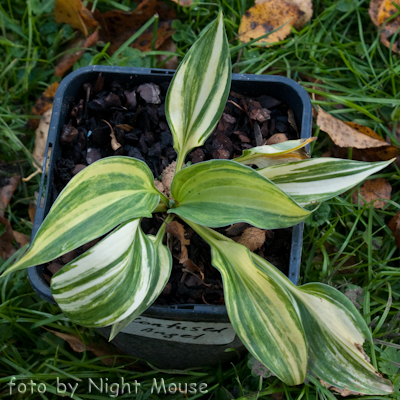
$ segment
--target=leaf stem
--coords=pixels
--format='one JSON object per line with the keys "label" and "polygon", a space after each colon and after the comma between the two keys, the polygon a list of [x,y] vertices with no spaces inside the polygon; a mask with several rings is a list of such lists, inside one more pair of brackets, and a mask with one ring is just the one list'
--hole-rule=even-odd
{"label": "leaf stem", "polygon": [[153,213],[164,212],[166,212],[168,208],[167,209],[166,203],[165,205],[163,201],[160,201],[156,208],[153,211]]}
{"label": "leaf stem", "polygon": [[[169,200],[162,192],[158,191],[158,193],[160,196],[161,201],[164,203],[167,209],[169,208]],[[158,205],[157,208],[159,207]]]}
{"label": "leaf stem", "polygon": [[180,154],[179,152],[176,164],[175,173],[176,174],[180,169],[181,171],[185,158],[185,154],[184,156],[181,152]]}
{"label": "leaf stem", "polygon": [[166,225],[170,222],[175,218],[175,215],[173,214],[169,214],[162,225],[157,233],[156,238],[156,243],[158,243],[163,240],[164,235],[165,233]]}
{"label": "leaf stem", "polygon": [[200,236],[210,244],[211,243],[215,245],[217,243],[216,240],[229,242],[233,240],[216,231],[210,228],[203,226],[197,224],[187,219],[180,216],[180,218],[199,234]]}

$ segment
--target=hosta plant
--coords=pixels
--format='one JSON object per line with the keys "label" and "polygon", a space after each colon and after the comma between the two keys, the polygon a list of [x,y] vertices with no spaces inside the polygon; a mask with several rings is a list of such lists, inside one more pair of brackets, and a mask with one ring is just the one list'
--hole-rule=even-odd
{"label": "hosta plant", "polygon": [[[212,229],[243,221],[262,229],[286,228],[301,222],[323,201],[338,195],[389,164],[385,162],[367,163],[329,158],[309,159],[305,147],[312,139],[288,141],[275,145],[254,147],[235,160],[213,160],[183,167],[186,154],[194,148],[202,145],[212,132],[221,116],[230,90],[231,68],[229,48],[221,14],[191,48],[175,73],[166,98],[166,113],[178,158],[170,199],[156,189],[151,171],[143,161],[126,157],[109,157],[96,162],[77,174],[59,195],[24,256],[9,269],[7,273],[50,261],[104,234],[109,234],[92,248],[68,264],[52,277],[51,286],[53,296],[67,317],[79,324],[89,327],[112,326],[110,339],[151,305],[167,283],[171,271],[172,261],[170,252],[163,242],[165,227],[172,219],[178,217],[193,228],[211,247],[212,263],[222,274],[227,310],[234,329],[250,353],[287,384],[295,385],[304,382],[307,371],[332,386],[366,394],[386,394],[392,392],[391,384],[380,375],[367,360],[362,348],[365,339],[371,341],[371,334],[364,320],[350,300],[334,288],[320,283],[309,284],[298,287],[266,260]],[[141,217],[151,217],[153,212],[167,212],[168,216],[156,236],[146,235],[141,229]],[[254,169],[247,165],[256,165],[260,169]]]}

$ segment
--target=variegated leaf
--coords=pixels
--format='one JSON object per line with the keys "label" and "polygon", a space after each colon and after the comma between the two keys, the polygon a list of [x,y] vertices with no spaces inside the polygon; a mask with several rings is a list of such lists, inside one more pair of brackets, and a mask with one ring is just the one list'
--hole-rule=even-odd
{"label": "variegated leaf", "polygon": [[162,242],[165,230],[165,224],[163,224],[156,237],[148,234],[148,237],[154,244],[156,255],[156,260],[154,264],[150,269],[149,290],[141,305],[129,316],[123,320],[114,324],[113,324],[109,340],[111,340],[125,327],[141,314],[155,301],[162,291],[167,283],[171,273],[172,265],[172,256],[169,250]]}
{"label": "variegated leaf", "polygon": [[225,33],[222,12],[209,28],[192,46],[177,69],[168,91],[165,104],[166,116],[174,139],[174,147],[178,154],[177,171],[181,168],[187,153],[192,149],[203,144],[213,130],[222,114],[229,93],[231,80],[231,66],[229,46]]}
{"label": "variegated leaf", "polygon": [[157,205],[161,196],[155,187],[152,173],[144,162],[130,157],[109,157],[98,161],[87,167],[73,178],[59,195],[37,233],[27,253],[5,273],[44,263],[52,260],[106,233],[120,223],[129,219],[139,217],[151,217],[151,213]]}
{"label": "variegated leaf", "polygon": [[214,227],[220,227],[239,222],[247,222],[260,228],[271,229],[289,227],[300,222],[311,213],[301,207],[273,183],[253,169],[230,160],[212,160],[205,162],[199,163],[183,169],[175,175],[171,188],[171,193],[175,201],[174,208],[167,211],[191,220],[197,224]]}
{"label": "variegated leaf", "polygon": [[300,287],[293,294],[297,301],[301,319],[306,333],[308,352],[308,367],[311,373],[328,384],[339,388],[369,395],[386,395],[393,392],[392,383],[388,380],[383,378],[369,362],[368,358],[363,351],[362,346],[365,339],[371,340],[371,334],[364,320],[350,300],[340,292],[330,286],[319,283],[312,283]]}
{"label": "variegated leaf", "polygon": [[52,277],[51,288],[53,296],[66,316],[80,325],[91,327],[103,327],[126,320],[149,306],[152,298],[152,291],[157,287],[157,281],[154,276],[157,258],[154,242],[143,233],[140,227],[140,219],[133,219],[121,225],[100,242],[89,250],[66,265]]}
{"label": "variegated leaf", "polygon": [[294,199],[299,205],[308,205],[319,202],[325,201],[338,195],[353,187],[365,179],[370,175],[379,171],[389,165],[393,160],[381,162],[363,162],[330,158],[318,158],[307,160],[280,164],[268,167],[258,170],[259,173],[272,181],[280,188]]}
{"label": "variegated leaf", "polygon": [[382,378],[368,361],[362,350],[362,345],[365,339],[371,339],[369,330],[364,320],[350,300],[340,292],[332,287],[319,283],[307,284],[297,288],[291,281],[271,264],[257,254],[251,253],[252,260],[257,266],[279,285],[291,293],[297,304],[297,308],[305,334],[308,352],[308,369],[316,376],[330,385],[340,388],[365,394],[376,395],[388,394],[392,392],[391,382]]}
{"label": "variegated leaf", "polygon": [[308,144],[317,139],[318,138],[313,137],[308,139],[290,140],[272,145],[267,145],[255,147],[247,150],[243,150],[243,155],[233,160],[245,165],[256,165],[260,168],[266,167],[271,165],[306,159],[310,157],[305,147]]}
{"label": "variegated leaf", "polygon": [[206,227],[202,227],[186,220],[191,227],[210,244],[212,255],[212,264],[221,272],[223,280],[225,301],[230,321],[240,339],[253,356],[266,366],[285,383],[291,385],[299,384],[304,381],[307,367],[307,350],[303,328],[295,307],[295,302],[290,293],[256,266],[251,259],[250,252],[246,247],[231,240]]}

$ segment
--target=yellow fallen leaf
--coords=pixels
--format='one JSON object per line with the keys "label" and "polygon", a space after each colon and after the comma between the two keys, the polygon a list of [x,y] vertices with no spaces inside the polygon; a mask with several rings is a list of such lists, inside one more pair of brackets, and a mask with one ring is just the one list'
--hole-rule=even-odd
{"label": "yellow fallen leaf", "polygon": [[91,30],[98,26],[98,22],[94,18],[89,10],[84,7],[81,0],[56,0],[54,9],[55,19],[57,23],[65,23],[69,24],[72,28],[80,30],[86,37],[89,34],[88,29]]}
{"label": "yellow fallen leaf", "polygon": [[[294,28],[298,30],[302,28],[307,22],[311,20],[313,13],[313,7],[312,0],[286,0],[287,3],[292,4],[298,7],[301,13],[297,19],[296,23],[292,24]],[[256,0],[254,5],[262,4],[267,2],[270,0]]]}
{"label": "yellow fallen leaf", "polygon": [[334,117],[319,107],[318,110],[317,125],[330,136],[332,140],[337,146],[344,147],[350,147],[360,149],[383,147],[389,146],[390,145],[383,140],[372,137],[355,129],[344,122]]}
{"label": "yellow fallen leaf", "polygon": [[345,124],[362,133],[368,136],[376,139],[380,141],[385,141],[379,135],[370,128],[360,124],[352,122],[345,122]]}
{"label": "yellow fallen leaf", "polygon": [[[398,12],[398,10],[395,6],[395,4],[399,6],[400,6],[400,0],[383,0],[379,8],[377,18],[378,25],[382,25],[385,21],[393,15]],[[396,20],[395,18],[394,21]]]}
{"label": "yellow fallen leaf", "polygon": [[391,48],[393,52],[400,53],[399,38],[394,42],[392,47],[390,43],[392,34],[395,34],[400,26],[400,15],[391,20],[390,22],[386,23],[386,21],[396,13],[399,12],[395,5],[400,6],[400,0],[371,0],[369,7],[369,14],[372,21],[380,30],[380,37],[381,43],[385,45],[387,48]]}
{"label": "yellow fallen leaf", "polygon": [[[59,84],[58,82],[54,82],[41,94],[39,98],[36,102],[31,111],[32,115],[37,115],[37,116],[41,115],[48,110],[52,108],[53,104],[54,97]],[[28,124],[29,128],[34,129],[38,127],[39,123],[39,119],[29,119]]]}
{"label": "yellow fallen leaf", "polygon": [[284,40],[289,35],[292,25],[296,24],[298,18],[302,16],[303,12],[295,5],[291,4],[284,0],[270,0],[264,3],[256,5],[247,10],[243,16],[239,28],[239,37],[242,42],[248,42],[254,39],[272,31],[280,27],[277,31],[258,41],[257,44],[265,43],[269,44]]}

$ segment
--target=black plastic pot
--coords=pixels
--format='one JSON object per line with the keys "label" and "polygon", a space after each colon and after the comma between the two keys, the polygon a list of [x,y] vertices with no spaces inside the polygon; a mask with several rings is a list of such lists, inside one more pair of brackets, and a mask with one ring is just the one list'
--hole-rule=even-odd
{"label": "black plastic pot", "polygon": [[[244,350],[244,346],[234,332],[230,323],[225,306],[191,305],[175,306],[152,306],[113,340],[114,344],[128,354],[148,361],[163,368],[177,368],[181,369],[197,366],[205,366],[230,360],[238,354],[234,351],[225,351],[229,349],[235,349],[240,352]],[[34,237],[55,199],[52,199],[55,162],[61,157],[61,149],[59,143],[59,137],[62,126],[66,123],[72,101],[81,98],[84,83],[95,83],[100,71],[105,79],[105,88],[114,80],[125,86],[132,87],[148,82],[160,83],[171,81],[174,71],[166,70],[96,66],[89,66],[75,71],[63,79],[56,93],[45,155],[51,148],[50,164],[47,176],[43,172],[39,194],[40,203],[37,207],[33,226],[32,237]],[[232,74],[232,91],[255,98],[263,94],[272,96],[289,105],[293,110],[297,125],[301,128],[301,138],[308,138],[311,134],[312,113],[310,99],[305,90],[293,80],[279,76]],[[289,277],[293,283],[298,284],[302,245],[303,223],[293,228],[289,273]],[[48,284],[43,277],[43,268],[39,267],[28,268],[28,275],[33,288],[43,298],[55,304]],[[106,336],[109,332],[109,327],[98,330]],[[48,158],[43,161],[45,167]]]}

